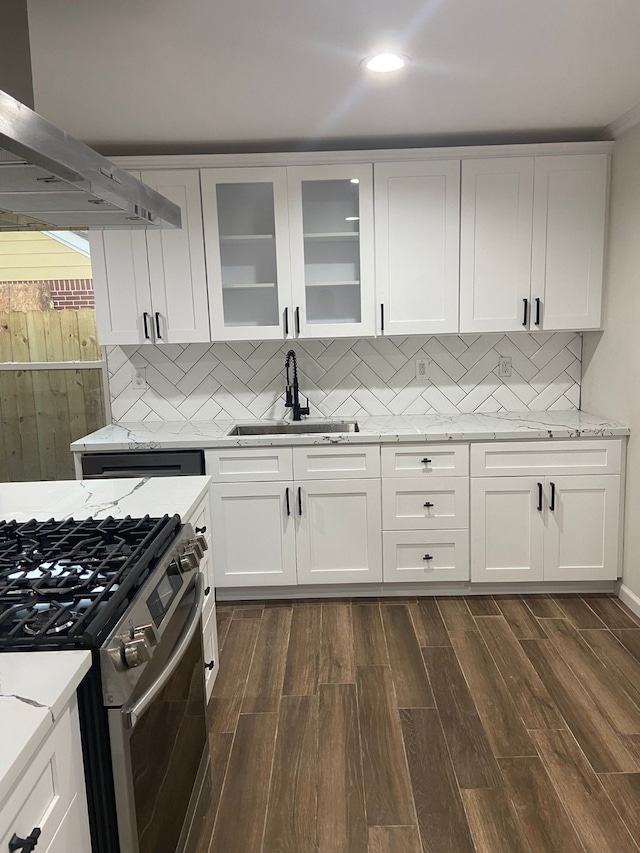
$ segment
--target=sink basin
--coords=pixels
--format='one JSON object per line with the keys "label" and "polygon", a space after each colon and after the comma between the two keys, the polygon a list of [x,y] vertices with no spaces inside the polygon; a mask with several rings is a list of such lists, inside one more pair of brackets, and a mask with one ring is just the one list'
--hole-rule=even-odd
{"label": "sink basin", "polygon": [[230,430],[226,435],[233,436],[289,435],[308,434],[359,433],[358,423],[354,421],[315,423],[302,422],[241,424],[237,425]]}

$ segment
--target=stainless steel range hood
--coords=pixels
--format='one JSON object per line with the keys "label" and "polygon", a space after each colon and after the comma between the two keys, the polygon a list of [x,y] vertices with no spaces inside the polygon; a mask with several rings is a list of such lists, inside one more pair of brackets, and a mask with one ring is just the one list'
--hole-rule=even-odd
{"label": "stainless steel range hood", "polygon": [[175,204],[116,166],[83,143],[69,136],[6,92],[0,91],[0,231],[30,230],[121,229],[179,228],[181,224],[180,210]]}

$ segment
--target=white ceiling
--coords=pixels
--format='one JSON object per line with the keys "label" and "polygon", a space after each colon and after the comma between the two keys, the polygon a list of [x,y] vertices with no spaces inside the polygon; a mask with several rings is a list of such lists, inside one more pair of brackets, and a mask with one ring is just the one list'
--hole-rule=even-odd
{"label": "white ceiling", "polygon": [[[369,140],[422,144],[438,141],[501,141],[511,134],[525,139],[586,138],[640,104],[640,3],[636,0],[52,0],[28,0],[36,109],[72,134],[106,151],[181,150],[216,151],[244,147],[278,147],[278,142],[303,141],[310,147]],[[358,64],[365,55],[390,46],[413,57],[409,69],[384,78],[374,78]]]}

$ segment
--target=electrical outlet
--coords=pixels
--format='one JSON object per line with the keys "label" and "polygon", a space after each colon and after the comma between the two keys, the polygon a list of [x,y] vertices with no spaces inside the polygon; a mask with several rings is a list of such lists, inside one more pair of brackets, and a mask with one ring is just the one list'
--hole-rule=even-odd
{"label": "electrical outlet", "polygon": [[415,360],[415,373],[416,379],[426,381],[428,378],[428,372],[429,358],[419,358]]}
{"label": "electrical outlet", "polygon": [[499,357],[499,377],[510,377],[512,374],[512,357]]}
{"label": "electrical outlet", "polygon": [[139,368],[134,367],[132,370],[132,386],[137,389],[147,389],[148,387],[146,379],[146,368],[141,367]]}

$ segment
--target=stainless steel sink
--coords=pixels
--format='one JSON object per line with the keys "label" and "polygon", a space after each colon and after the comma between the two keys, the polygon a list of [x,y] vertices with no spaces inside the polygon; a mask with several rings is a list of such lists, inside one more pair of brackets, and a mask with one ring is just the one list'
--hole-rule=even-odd
{"label": "stainless steel sink", "polygon": [[233,436],[289,435],[310,434],[354,433],[359,432],[358,422],[353,421],[340,422],[332,421],[324,423],[308,423],[301,421],[301,422],[238,424],[230,430],[226,435]]}

